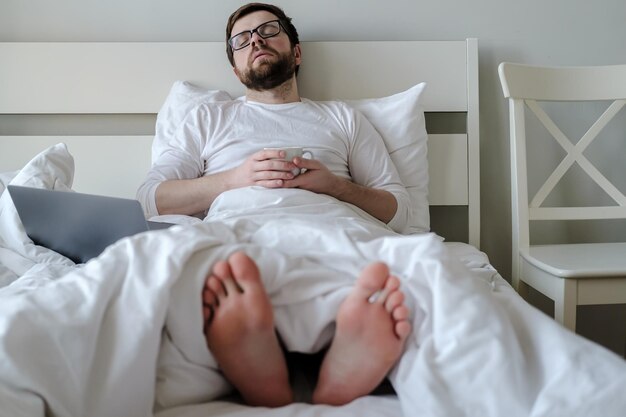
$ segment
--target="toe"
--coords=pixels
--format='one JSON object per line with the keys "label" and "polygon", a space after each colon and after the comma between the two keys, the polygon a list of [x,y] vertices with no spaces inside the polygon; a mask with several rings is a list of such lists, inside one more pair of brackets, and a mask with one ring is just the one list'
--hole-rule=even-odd
{"label": "toe", "polygon": [[[354,294],[366,300],[370,300],[374,295],[380,292],[385,286],[386,281],[389,275],[389,270],[386,264],[379,262],[375,262],[364,268],[355,284],[355,289]],[[378,300],[381,298],[378,294],[375,298]]]}
{"label": "toe", "polygon": [[386,280],[384,288],[390,292],[397,290],[400,286],[400,281],[397,277],[393,275],[389,275]]}
{"label": "toe", "polygon": [[235,277],[232,271],[230,263],[225,261],[218,261],[214,266],[213,272],[216,277],[220,280],[225,292],[225,295],[231,295],[239,293],[241,291],[234,277]]}
{"label": "toe", "polygon": [[[400,281],[394,276],[388,276],[385,281],[383,289],[377,293],[374,297],[370,298],[370,301],[380,304],[384,305],[389,312],[397,305],[397,301],[399,297],[395,295],[398,291],[400,285]],[[403,300],[403,296],[401,296],[400,304]],[[391,296],[391,302],[389,301]]]}
{"label": "toe", "polygon": [[404,294],[400,291],[397,290],[390,293],[384,303],[385,305],[385,309],[389,312],[391,313],[395,308],[401,305],[404,301]]}
{"label": "toe", "polygon": [[243,252],[236,252],[230,256],[228,262],[233,275],[236,279],[241,291],[245,292],[249,290],[253,290],[260,287],[261,279],[259,270],[254,260]]}
{"label": "toe", "polygon": [[397,321],[408,320],[409,315],[409,311],[407,307],[404,305],[399,305],[399,306],[393,309],[392,314],[393,319]]}
{"label": "toe", "polygon": [[225,290],[227,296],[230,295],[234,295],[242,292],[242,290],[238,284],[236,280],[236,279],[231,276],[227,276],[227,277],[220,278],[220,279]]}
{"label": "toe", "polygon": [[226,292],[222,284],[222,280],[215,276],[211,276],[207,281],[207,285],[209,290],[213,293],[216,299],[216,303],[219,303],[219,299],[226,296]]}
{"label": "toe", "polygon": [[396,323],[394,327],[396,336],[401,340],[405,340],[407,338],[411,331],[411,325],[408,321],[404,320],[406,321],[401,321]]}
{"label": "toe", "polygon": [[222,261],[218,261],[214,264],[212,272],[217,277],[224,278],[230,276],[231,276],[231,271],[228,262],[221,260]]}
{"label": "toe", "polygon": [[208,276],[206,281],[202,293],[202,300],[204,305],[212,305],[218,303],[218,301],[217,297],[213,291],[211,289],[209,285],[209,279],[212,277]]}

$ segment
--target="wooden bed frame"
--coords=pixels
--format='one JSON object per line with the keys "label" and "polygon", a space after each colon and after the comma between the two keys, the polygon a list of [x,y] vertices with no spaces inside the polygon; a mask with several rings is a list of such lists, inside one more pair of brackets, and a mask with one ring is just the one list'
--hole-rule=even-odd
{"label": "wooden bed frame", "polygon": [[[224,42],[152,43],[0,43],[0,173],[19,169],[38,152],[55,143],[65,142],[76,161],[74,189],[82,192],[133,198],[150,165],[150,149],[154,131],[154,119],[175,80],[186,80],[202,87],[226,90],[234,97],[243,94],[243,89],[227,61]],[[477,39],[462,41],[350,42],[302,42],[303,64],[298,79],[301,96],[316,100],[373,98],[394,94],[423,81],[428,83],[424,101],[429,135],[428,150],[430,181],[429,197],[432,229],[449,240],[462,240],[480,248],[479,139],[478,104],[478,52]],[[451,213],[457,217],[460,206],[463,219],[450,219]]]}

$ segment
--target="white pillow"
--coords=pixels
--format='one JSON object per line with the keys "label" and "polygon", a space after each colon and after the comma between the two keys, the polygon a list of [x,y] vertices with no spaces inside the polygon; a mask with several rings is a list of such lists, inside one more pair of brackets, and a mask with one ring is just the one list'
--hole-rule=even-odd
{"label": "white pillow", "polygon": [[344,100],[348,104],[362,112],[383,138],[389,153],[410,196],[412,205],[408,233],[415,233],[428,232],[430,228],[430,222],[428,196],[429,179],[427,153],[427,135],[423,108],[420,100],[427,83],[420,83],[403,92],[390,96],[382,98],[355,100]]}
{"label": "white pillow", "polygon": [[58,143],[42,151],[31,159],[13,178],[9,184],[48,189],[56,189],[64,191],[68,191],[72,188],[75,167],[73,158],[64,143]]}
{"label": "white pillow", "polygon": [[[16,174],[9,184],[65,191],[70,191],[73,182],[74,172],[74,161],[65,144],[60,143],[46,149],[35,156]],[[32,241],[27,236],[8,192],[4,192],[0,197],[0,246],[15,252],[34,263],[50,263],[73,264],[70,260],[48,249],[34,245]]]}
{"label": "white pillow", "polygon": [[[225,101],[233,100],[227,92],[220,90],[208,90],[196,86],[186,81],[176,81],[171,88],[165,101],[158,113],[155,128],[155,142],[166,141],[173,137],[174,133],[180,124],[191,110],[202,103]],[[163,149],[163,147],[157,146],[153,146],[152,161],[156,160],[160,156],[154,154],[155,149]]]}
{"label": "white pillow", "polygon": [[[428,183],[427,138],[423,109],[421,103],[421,96],[427,84],[421,83],[405,91],[388,97],[371,99],[353,100],[343,100],[349,105],[360,111],[372,124],[383,138],[389,153],[410,196],[412,205],[409,221],[408,233],[429,232],[430,226],[428,195]],[[185,81],[176,81],[173,86],[157,117],[155,136],[155,143],[169,140],[188,112],[201,103],[233,100],[227,92],[219,90],[206,90]],[[160,146],[153,146],[153,151],[165,148]],[[158,156],[153,153],[152,157],[155,161]]]}

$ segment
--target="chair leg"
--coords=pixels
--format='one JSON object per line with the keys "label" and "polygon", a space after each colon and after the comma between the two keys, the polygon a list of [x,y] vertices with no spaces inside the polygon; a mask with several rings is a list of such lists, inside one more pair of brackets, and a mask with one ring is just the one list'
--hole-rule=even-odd
{"label": "chair leg", "polygon": [[519,291],[519,287],[521,280],[515,275],[517,274],[513,274],[511,283],[515,291]]}
{"label": "chair leg", "polygon": [[570,330],[574,332],[576,331],[576,318],[577,296],[577,281],[572,279],[561,279],[561,288],[555,298],[554,303],[555,317],[556,321],[560,323]]}

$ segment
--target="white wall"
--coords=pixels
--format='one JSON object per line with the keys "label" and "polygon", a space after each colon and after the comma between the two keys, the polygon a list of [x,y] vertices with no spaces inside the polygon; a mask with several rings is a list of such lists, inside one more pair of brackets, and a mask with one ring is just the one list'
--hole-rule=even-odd
{"label": "white wall", "polygon": [[[510,274],[510,186],[507,105],[503,99],[497,74],[497,65],[503,61],[558,65],[588,65],[626,63],[626,0],[528,0],[522,1],[500,0],[439,0],[435,1],[391,0],[378,1],[372,0],[281,0],[276,2],[293,18],[302,40],[455,40],[473,37],[479,38],[481,131],[482,245],[494,264],[507,279]],[[0,41],[211,41],[222,40],[226,20],[230,13],[246,1],[230,0],[71,0],[59,1],[37,0],[0,0]]]}

